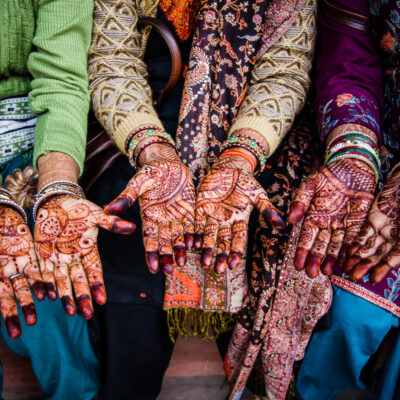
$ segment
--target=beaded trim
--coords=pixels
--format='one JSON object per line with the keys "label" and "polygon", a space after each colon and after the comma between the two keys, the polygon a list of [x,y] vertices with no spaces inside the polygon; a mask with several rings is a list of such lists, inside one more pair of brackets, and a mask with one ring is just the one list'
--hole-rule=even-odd
{"label": "beaded trim", "polygon": [[19,211],[20,213],[23,217],[26,223],[27,223],[27,216],[24,209],[15,201],[13,196],[9,191],[2,187],[0,189],[0,204],[3,205],[7,205],[12,207]]}
{"label": "beaded trim", "polygon": [[225,141],[221,147],[221,152],[229,148],[236,147],[241,147],[249,151],[257,158],[258,164],[259,169],[254,172],[255,175],[260,173],[264,171],[267,159],[267,155],[264,148],[254,139],[242,134],[237,134],[232,136]]}
{"label": "beaded trim", "polygon": [[57,195],[70,195],[74,197],[81,198],[86,198],[82,188],[74,182],[65,180],[51,182],[46,185],[40,190],[36,196],[35,202],[33,206],[32,211],[33,219],[37,218],[36,217],[37,211],[41,204],[50,197]]}
{"label": "beaded trim", "polygon": [[344,131],[339,134],[333,139],[329,142],[326,143],[326,147],[329,148],[337,139],[349,136],[354,136],[368,138],[377,148],[376,142],[376,138],[366,132],[358,131]]}

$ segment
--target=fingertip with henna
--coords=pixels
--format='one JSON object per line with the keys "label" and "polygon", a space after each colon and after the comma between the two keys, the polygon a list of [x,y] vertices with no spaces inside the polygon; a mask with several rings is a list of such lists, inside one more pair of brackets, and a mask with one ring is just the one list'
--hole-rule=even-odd
{"label": "fingertip with henna", "polygon": [[306,273],[310,278],[314,278],[319,275],[321,260],[321,256],[316,254],[315,254],[310,253],[308,257],[306,263]]}
{"label": "fingertip with henna", "polygon": [[96,302],[101,305],[105,304],[107,297],[105,287],[103,283],[101,282],[95,282],[91,287],[91,291],[92,289],[93,296]]}
{"label": "fingertip with henna", "polygon": [[295,268],[296,270],[300,270],[304,269],[304,265],[305,265],[308,254],[308,251],[300,248],[298,248],[296,252],[294,263]]}
{"label": "fingertip with henna", "polygon": [[304,205],[300,202],[296,201],[291,206],[289,214],[287,218],[287,221],[292,224],[296,224],[298,222],[303,218],[305,213],[305,209]]}
{"label": "fingertip with henna", "polygon": [[361,260],[358,264],[354,265],[349,275],[350,280],[355,281],[356,281],[364,277],[370,271],[371,267],[371,262],[367,259],[361,259]]}
{"label": "fingertip with henna", "polygon": [[194,249],[194,235],[190,233],[186,233],[185,235],[184,233],[184,238],[186,250],[190,251]]}
{"label": "fingertip with henna", "polygon": [[223,252],[223,253],[218,254],[216,257],[214,267],[216,273],[219,274],[223,274],[225,271],[226,270],[228,257],[226,253]]}
{"label": "fingertip with henna", "polygon": [[30,304],[22,306],[22,310],[24,317],[24,319],[27,325],[33,325],[36,323],[37,319],[37,317],[34,304],[32,303],[30,303]]}
{"label": "fingertip with henna", "polygon": [[346,262],[343,269],[345,273],[349,273],[353,268],[356,265],[362,260],[362,258],[358,256],[351,256]]}
{"label": "fingertip with henna", "polygon": [[20,322],[17,315],[13,315],[11,316],[6,317],[5,322],[6,328],[10,338],[15,339],[20,337],[22,333]]}
{"label": "fingertip with henna", "polygon": [[267,217],[269,221],[272,226],[278,229],[283,229],[286,227],[286,223],[280,215],[276,212],[273,211],[268,213]]}
{"label": "fingertip with henna", "polygon": [[71,316],[76,314],[76,307],[73,301],[70,296],[65,296],[61,297],[61,302],[65,311],[67,315]]}
{"label": "fingertip with henna", "polygon": [[83,294],[77,298],[77,300],[82,317],[87,320],[93,317],[94,312],[93,308],[91,304],[90,296],[86,294]]}
{"label": "fingertip with henna", "polygon": [[127,221],[122,219],[116,219],[113,224],[111,228],[111,231],[115,233],[124,234],[131,234],[135,231],[136,227],[136,225],[132,222]]}
{"label": "fingertip with henna", "polygon": [[370,282],[374,284],[381,282],[386,276],[390,271],[392,268],[388,265],[385,263],[379,263],[371,272],[369,278]]}
{"label": "fingertip with henna", "polygon": [[333,274],[333,268],[336,262],[337,262],[337,258],[331,255],[327,255],[324,260],[321,266],[321,271],[324,275],[329,276]]}
{"label": "fingertip with henna", "polygon": [[55,301],[57,298],[57,294],[55,290],[54,286],[51,282],[47,282],[44,284],[46,289],[47,295],[47,296],[51,301]]}
{"label": "fingertip with henna", "polygon": [[195,250],[201,250],[203,241],[203,234],[195,233],[194,238],[194,244]]}
{"label": "fingertip with henna", "polygon": [[342,265],[345,263],[350,245],[344,244],[343,244],[340,250],[338,258],[338,263]]}
{"label": "fingertip with henna", "polygon": [[202,266],[207,268],[210,267],[212,260],[212,249],[210,248],[205,248],[202,250],[200,262]]}
{"label": "fingertip with henna", "polygon": [[174,249],[174,254],[175,260],[177,264],[179,267],[183,267],[186,263],[187,259],[186,258],[186,250],[184,246],[175,246]]}
{"label": "fingertip with henna", "polygon": [[32,286],[32,288],[35,294],[36,298],[40,301],[44,300],[44,299],[46,296],[46,288],[44,283],[40,281],[36,281]]}
{"label": "fingertip with henna", "polygon": [[160,265],[165,274],[170,274],[172,273],[174,268],[174,264],[172,255],[168,254],[164,254],[160,256]]}
{"label": "fingertip with henna", "polygon": [[240,252],[231,252],[228,261],[228,265],[231,270],[233,270],[236,268],[237,268],[241,261],[243,254]]}
{"label": "fingertip with henna", "polygon": [[159,271],[159,255],[158,251],[147,251],[146,254],[146,261],[149,269],[151,273],[155,274],[156,273]]}
{"label": "fingertip with henna", "polygon": [[127,198],[125,198],[121,197],[116,199],[109,204],[104,208],[104,211],[108,214],[117,215],[123,212],[129,208],[130,204]]}

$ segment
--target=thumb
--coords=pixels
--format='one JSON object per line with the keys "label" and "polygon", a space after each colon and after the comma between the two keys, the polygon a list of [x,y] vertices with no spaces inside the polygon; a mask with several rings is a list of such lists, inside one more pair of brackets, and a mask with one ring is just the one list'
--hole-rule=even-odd
{"label": "thumb", "polygon": [[280,215],[278,211],[272,204],[269,199],[265,190],[260,187],[260,193],[256,198],[254,202],[255,205],[266,222],[270,223],[274,228],[282,229],[286,227],[286,223],[285,222]]}

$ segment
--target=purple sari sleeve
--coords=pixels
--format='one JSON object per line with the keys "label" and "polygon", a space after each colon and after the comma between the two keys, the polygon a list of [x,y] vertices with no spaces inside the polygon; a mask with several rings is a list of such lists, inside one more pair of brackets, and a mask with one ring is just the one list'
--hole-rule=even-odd
{"label": "purple sari sleeve", "polygon": [[[372,32],[361,31],[339,24],[320,12],[318,17],[319,23],[319,40],[317,45],[316,62],[316,80],[314,106],[316,112],[320,134],[323,141],[333,128],[344,124],[359,124],[371,129],[380,138],[380,120],[383,103],[382,76],[383,72],[380,61],[379,53]],[[350,6],[346,0],[338,0],[334,3],[341,7],[368,17],[368,0],[353,0]]]}

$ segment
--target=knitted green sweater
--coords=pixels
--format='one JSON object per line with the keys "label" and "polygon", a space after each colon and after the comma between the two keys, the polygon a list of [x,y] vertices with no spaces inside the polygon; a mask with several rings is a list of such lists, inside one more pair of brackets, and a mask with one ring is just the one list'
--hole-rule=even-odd
{"label": "knitted green sweater", "polygon": [[87,57],[91,37],[92,25],[93,0],[0,0],[0,99],[29,94],[30,106],[33,112],[39,114],[35,134],[34,157],[35,164],[38,157],[51,151],[65,152],[75,159],[82,171],[85,152],[87,121],[90,99],[88,90]]}

